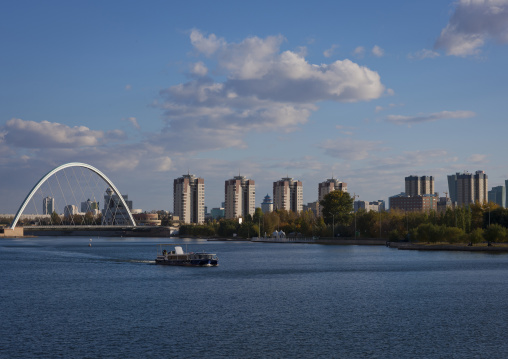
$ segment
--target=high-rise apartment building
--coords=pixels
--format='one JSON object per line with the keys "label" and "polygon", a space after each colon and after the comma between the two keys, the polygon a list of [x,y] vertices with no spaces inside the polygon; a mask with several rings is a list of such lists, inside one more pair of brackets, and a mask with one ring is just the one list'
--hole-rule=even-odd
{"label": "high-rise apartment building", "polygon": [[244,176],[235,176],[234,178],[225,181],[225,219],[232,219],[240,217],[244,217],[249,214],[253,217],[255,210],[255,181],[247,178]]}
{"label": "high-rise apartment building", "polygon": [[[319,183],[318,188],[318,202],[319,202],[324,199],[324,198],[327,194],[336,190],[341,190],[339,191],[347,192],[347,183],[343,182],[338,181],[340,180],[334,179],[332,176],[332,179],[327,179],[326,181]],[[323,208],[320,204],[318,212],[318,217],[322,216],[322,210]]]}
{"label": "high-rise apartment building", "polygon": [[488,201],[494,203],[495,203],[504,208],[506,207],[506,201],[505,203],[506,197],[506,191],[505,186],[499,186],[495,187],[491,187],[493,188],[488,192]]}
{"label": "high-rise apartment building", "polygon": [[302,212],[303,206],[303,186],[301,181],[294,180],[291,178],[287,177],[273,183],[273,193],[274,209],[281,209],[290,210],[296,213]]}
{"label": "high-rise apartment building", "polygon": [[420,176],[422,177],[414,176],[405,177],[405,192],[407,196],[417,196],[430,194],[434,194],[434,176]]}
{"label": "high-rise apartment building", "polygon": [[204,179],[188,174],[174,180],[173,192],[174,200],[174,216],[178,216],[180,221],[184,223],[195,223],[199,224],[204,223],[205,213],[204,207],[205,197]]}
{"label": "high-rise apartment building", "polygon": [[43,200],[43,214],[47,215],[48,214],[52,214],[55,210],[55,199],[51,197],[45,197]]}
{"label": "high-rise apartment building", "polygon": [[488,177],[484,171],[477,171],[473,174],[466,172],[448,176],[448,179],[450,196],[453,202],[460,206],[468,205],[472,203],[484,203],[488,201]]}

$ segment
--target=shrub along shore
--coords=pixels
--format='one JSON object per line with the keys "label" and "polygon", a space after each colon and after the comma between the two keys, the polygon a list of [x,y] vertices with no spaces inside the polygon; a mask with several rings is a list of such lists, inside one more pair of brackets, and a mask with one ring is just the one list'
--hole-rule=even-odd
{"label": "shrub along shore", "polygon": [[438,243],[453,244],[463,244],[467,246],[477,246],[485,242],[508,243],[508,210],[491,203],[487,204],[475,204],[454,209],[448,208],[444,213],[438,213],[434,211],[426,212],[407,212],[395,210],[378,212],[360,210],[354,214],[351,210],[346,213],[334,214],[323,217],[316,217],[312,211],[297,213],[291,211],[277,210],[264,215],[258,207],[253,217],[249,215],[243,218],[241,222],[237,219],[229,219],[213,220],[201,225],[181,225],[180,230],[180,236],[205,236],[211,238],[250,238],[258,236],[269,237],[276,230],[285,232],[286,237],[335,238],[374,238],[383,239],[390,242],[399,242],[404,241],[434,244]]}

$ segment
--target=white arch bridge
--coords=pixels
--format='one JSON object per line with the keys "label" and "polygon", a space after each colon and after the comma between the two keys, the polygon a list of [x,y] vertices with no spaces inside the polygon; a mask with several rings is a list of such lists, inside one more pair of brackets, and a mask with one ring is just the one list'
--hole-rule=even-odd
{"label": "white arch bridge", "polygon": [[110,179],[106,175],[96,168],[90,165],[84,163],[75,162],[71,163],[67,163],[57,167],[49,172],[39,180],[28,194],[17,212],[10,226],[11,229],[14,229],[21,216],[27,205],[30,201],[34,195],[48,179],[59,172],[68,168],[75,168],[73,167],[83,168],[91,171],[96,174],[106,182],[109,187],[115,195],[117,195],[124,209],[126,210],[128,216],[129,217],[125,219],[134,227],[136,226],[135,222],[124,198]]}

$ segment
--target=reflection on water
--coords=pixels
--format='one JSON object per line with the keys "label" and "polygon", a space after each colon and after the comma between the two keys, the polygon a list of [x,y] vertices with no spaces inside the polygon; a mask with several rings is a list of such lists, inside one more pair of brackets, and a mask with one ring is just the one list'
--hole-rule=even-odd
{"label": "reflection on water", "polygon": [[508,350],[505,334],[508,328],[508,255],[492,255],[480,253],[399,251],[385,247],[339,246],[237,242],[209,242],[202,240],[185,240],[191,250],[217,253],[220,259],[220,267],[204,268],[158,266],[154,264],[157,242],[147,238],[128,239],[94,238],[92,247],[88,247],[89,238],[61,237],[24,240],[1,240],[0,245],[0,280],[2,311],[0,335],[0,357],[199,357],[342,357],[346,358],[441,357],[506,357]]}

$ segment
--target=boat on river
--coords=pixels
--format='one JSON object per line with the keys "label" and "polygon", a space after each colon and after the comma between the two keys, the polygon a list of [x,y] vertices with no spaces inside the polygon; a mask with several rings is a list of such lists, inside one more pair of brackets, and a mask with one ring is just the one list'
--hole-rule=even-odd
{"label": "boat on river", "polygon": [[[205,267],[218,266],[218,258],[216,254],[203,252],[184,252],[181,245],[173,244],[159,244],[155,263],[163,265],[184,266],[198,266]],[[172,247],[173,249],[168,251],[166,247]]]}

